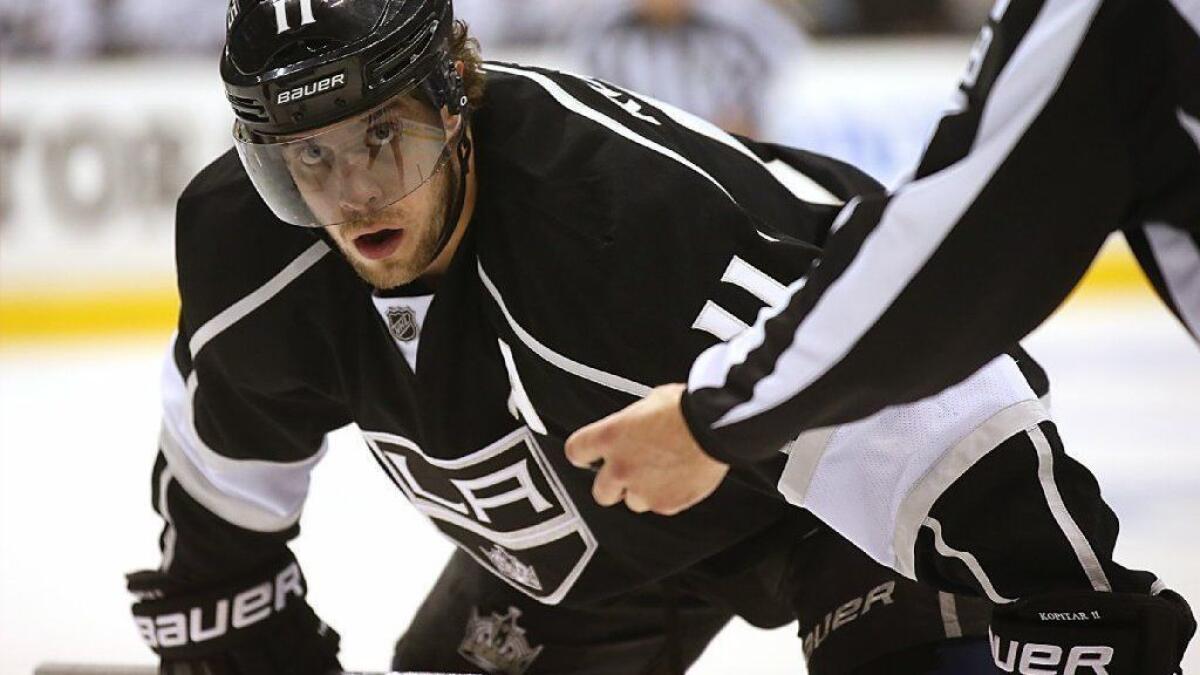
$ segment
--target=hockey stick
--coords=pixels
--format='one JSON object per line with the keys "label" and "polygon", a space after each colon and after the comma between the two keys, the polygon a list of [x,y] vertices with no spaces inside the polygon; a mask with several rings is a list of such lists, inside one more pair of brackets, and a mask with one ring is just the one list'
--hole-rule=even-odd
{"label": "hockey stick", "polygon": [[[72,664],[66,663],[48,663],[40,665],[35,668],[34,675],[158,675],[158,666],[104,665]],[[386,673],[355,672],[345,672],[340,675],[452,675],[454,674],[409,672],[399,673],[394,671]]]}

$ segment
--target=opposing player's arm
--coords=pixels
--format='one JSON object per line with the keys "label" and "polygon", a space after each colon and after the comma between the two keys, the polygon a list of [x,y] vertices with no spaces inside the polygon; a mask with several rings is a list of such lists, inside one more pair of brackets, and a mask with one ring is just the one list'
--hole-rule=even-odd
{"label": "opposing player's arm", "polygon": [[[908,576],[952,592],[977,594],[998,603],[1050,589],[1113,590],[1112,576],[1130,590],[1130,582],[1115,572],[1110,556],[1116,533],[1116,519],[1101,499],[1093,476],[1066,455],[1033,379],[1040,373],[1006,355],[998,358],[959,384],[916,403],[890,407],[860,421],[807,432],[785,448],[790,458],[779,480],[779,489],[792,503],[808,508],[880,562]],[[1149,582],[1137,590],[1149,591]]]}
{"label": "opposing player's arm", "polygon": [[[694,437],[713,455],[734,462],[771,453],[803,430],[861,418],[891,404],[926,397],[971,374],[1042,321],[1074,287],[1111,229],[1123,222],[1140,186],[1131,180],[1134,130],[1129,102],[1163,104],[1156,77],[1135,74],[1137,60],[1114,55],[1151,48],[1151,61],[1161,58],[1154,35],[1181,20],[1168,3],[1078,2],[1015,0],[999,3],[975,50],[960,97],[960,108],[943,119],[926,152],[914,180],[891,195],[869,196],[849,204],[820,264],[803,287],[794,286],[785,310],[764,318],[736,340],[705,353],[693,367],[683,408]],[[1184,138],[1174,109],[1160,121],[1145,122]]]}

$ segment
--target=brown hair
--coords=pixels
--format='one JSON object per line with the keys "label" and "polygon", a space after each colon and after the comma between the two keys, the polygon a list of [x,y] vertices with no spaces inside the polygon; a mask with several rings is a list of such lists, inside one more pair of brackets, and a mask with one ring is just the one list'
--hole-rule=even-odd
{"label": "brown hair", "polygon": [[452,60],[457,62],[461,61],[464,65],[463,80],[465,92],[472,108],[478,109],[482,104],[485,90],[486,74],[482,67],[482,59],[478,40],[470,35],[468,26],[463,20],[455,20],[449,45],[449,53]]}

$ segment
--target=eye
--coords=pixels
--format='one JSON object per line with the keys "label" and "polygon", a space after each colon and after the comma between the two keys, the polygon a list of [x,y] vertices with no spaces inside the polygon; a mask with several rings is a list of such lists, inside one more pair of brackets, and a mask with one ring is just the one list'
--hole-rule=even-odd
{"label": "eye", "polygon": [[317,166],[325,163],[329,156],[329,151],[326,147],[313,143],[309,143],[300,152],[300,161],[305,165],[311,167]]}
{"label": "eye", "polygon": [[366,140],[367,144],[374,146],[382,146],[392,141],[398,131],[398,126],[396,122],[388,121],[380,122],[370,127],[367,132],[367,136]]}

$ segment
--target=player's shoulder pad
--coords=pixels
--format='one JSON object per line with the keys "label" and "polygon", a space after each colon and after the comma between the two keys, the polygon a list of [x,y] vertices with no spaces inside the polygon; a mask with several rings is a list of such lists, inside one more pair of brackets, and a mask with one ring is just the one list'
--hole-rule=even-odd
{"label": "player's shoulder pad", "polygon": [[856,196],[880,192],[886,190],[885,186],[867,173],[843,161],[813,152],[783,145],[758,141],[739,137],[742,143],[764,162],[780,161],[808,177],[843,201],[848,201]]}
{"label": "player's shoulder pad", "polygon": [[611,229],[637,221],[640,226],[654,219],[660,227],[672,225],[663,219],[685,220],[701,209],[739,210],[719,180],[704,175],[716,171],[683,143],[672,120],[652,118],[649,110],[637,107],[627,95],[599,82],[567,73],[516,64],[488,62],[487,98],[473,122],[483,190],[502,195],[507,206],[535,211],[539,217],[528,223],[530,227],[553,221],[554,230],[574,232],[582,240],[602,240]]}

